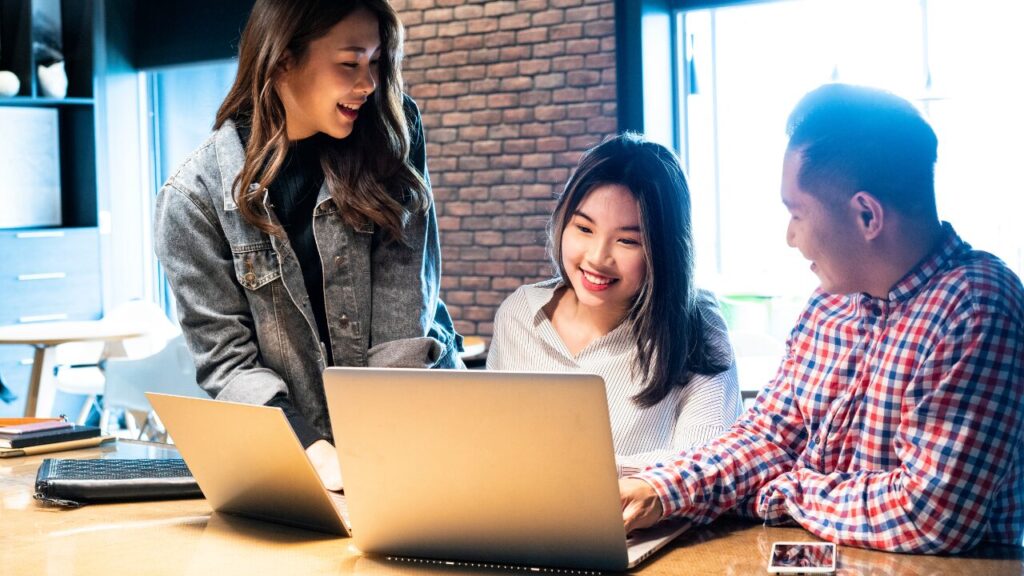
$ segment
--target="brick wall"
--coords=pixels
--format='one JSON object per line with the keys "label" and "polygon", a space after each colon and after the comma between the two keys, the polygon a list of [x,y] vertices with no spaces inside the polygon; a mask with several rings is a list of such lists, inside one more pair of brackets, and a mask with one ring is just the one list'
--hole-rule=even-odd
{"label": "brick wall", "polygon": [[547,255],[545,227],[556,196],[582,152],[616,131],[614,0],[391,0],[407,29],[403,70],[407,89],[420,105],[426,130],[428,161],[436,201],[444,260],[442,293],[461,333],[489,336],[497,306],[518,286],[552,277]]}

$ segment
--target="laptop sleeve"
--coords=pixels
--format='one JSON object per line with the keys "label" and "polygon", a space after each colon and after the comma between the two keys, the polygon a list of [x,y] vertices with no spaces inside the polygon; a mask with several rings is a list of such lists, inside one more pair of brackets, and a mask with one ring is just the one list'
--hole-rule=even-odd
{"label": "laptop sleeve", "polygon": [[193,476],[182,459],[45,459],[37,472],[34,497],[42,502],[63,506],[77,507],[87,503],[93,503],[186,498],[199,498],[203,496]]}

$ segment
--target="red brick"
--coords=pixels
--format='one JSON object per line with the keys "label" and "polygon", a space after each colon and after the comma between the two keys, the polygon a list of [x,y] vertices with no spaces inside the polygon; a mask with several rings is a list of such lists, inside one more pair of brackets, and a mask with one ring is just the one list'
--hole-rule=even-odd
{"label": "red brick", "polygon": [[579,55],[571,55],[567,56],[563,56],[552,58],[552,69],[555,71],[580,71],[584,66],[584,58]]}
{"label": "red brick", "polygon": [[426,79],[431,82],[450,82],[455,80],[455,69],[449,68],[433,68],[435,69],[428,70],[425,75]]}
{"label": "red brick", "polygon": [[449,305],[469,305],[475,303],[476,296],[476,292],[470,291],[450,290],[445,293],[445,303]]}
{"label": "red brick", "polygon": [[424,54],[405,58],[402,68],[407,71],[437,67],[439,60],[437,54]]}
{"label": "red brick", "polygon": [[550,41],[533,45],[533,58],[548,58],[561,55],[565,53],[565,40],[560,40],[558,41]]}
{"label": "red brick", "polygon": [[467,32],[472,34],[487,33],[497,31],[499,27],[499,22],[497,18],[481,18],[468,21],[467,23]]}
{"label": "red brick", "polygon": [[519,156],[515,155],[497,155],[490,158],[490,167],[493,169],[506,169],[519,168],[521,160]]}
{"label": "red brick", "polygon": [[551,27],[550,32],[550,38],[553,40],[567,40],[578,39],[583,36],[583,31],[582,24],[578,23],[568,23]]}
{"label": "red brick", "polygon": [[516,45],[500,48],[498,60],[506,62],[511,61],[520,61],[530,58],[531,50],[529,46]]}
{"label": "red brick", "polygon": [[591,101],[610,100],[615,100],[616,96],[616,88],[613,84],[608,86],[599,86],[591,87],[586,89],[586,98]]}
{"label": "red brick", "polygon": [[567,148],[567,139],[563,137],[548,137],[537,140],[537,150],[540,152],[564,152]]}
{"label": "red brick", "polygon": [[459,139],[466,141],[474,141],[485,137],[487,129],[486,126],[479,126],[477,121],[475,115],[471,115],[471,123],[474,125],[459,127],[458,132]]}
{"label": "red brick", "polygon": [[423,40],[409,40],[407,39],[404,46],[404,52],[405,56],[416,55],[422,53],[423,49]]}
{"label": "red brick", "polygon": [[454,7],[463,4],[465,0],[436,0],[438,6]]}
{"label": "red brick", "polygon": [[488,168],[488,161],[487,157],[481,156],[463,156],[458,159],[458,169],[461,171],[467,171],[484,170]]}
{"label": "red brick", "polygon": [[[462,50],[473,50],[481,48],[484,46],[484,37],[481,35],[467,35],[454,38],[452,43],[453,49]],[[469,54],[472,61],[472,53]]]}
{"label": "red brick", "polygon": [[565,12],[562,10],[550,9],[540,12],[534,13],[531,19],[534,26],[549,26],[563,23],[565,18]]}
{"label": "red brick", "polygon": [[471,181],[473,185],[483,186],[497,184],[503,182],[503,171],[497,170],[488,170],[484,171],[478,171],[471,174]]}
{"label": "red brick", "polygon": [[522,198],[542,198],[546,199],[553,196],[553,187],[549,184],[530,184],[522,187]]}
{"label": "red brick", "polygon": [[483,49],[474,50],[470,54],[470,62],[476,64],[491,64],[499,61],[500,49],[496,48],[489,48]]}
{"label": "red brick", "polygon": [[[496,124],[502,121],[502,110],[484,109],[473,113],[471,116],[471,123],[475,125],[491,125]],[[481,95],[479,97],[483,99],[485,104],[483,108],[487,108],[486,104],[487,96]],[[486,133],[486,129],[482,126],[480,127],[484,129],[484,134],[481,134],[480,138]]]}
{"label": "red brick", "polygon": [[[440,96],[443,97],[448,98],[465,95],[469,90],[468,84],[464,82],[454,82],[452,83],[446,83],[441,85],[440,90]],[[461,106],[457,107],[462,110]]]}
{"label": "red brick", "polygon": [[552,127],[551,123],[543,122],[535,122],[533,123],[525,124],[521,125],[521,135],[524,137],[534,138],[547,136],[552,133]]}
{"label": "red brick", "polygon": [[569,118],[580,118],[584,119],[600,115],[601,113],[601,107],[600,103],[591,103],[579,103],[567,105],[568,115]]}
{"label": "red brick", "polygon": [[468,124],[470,120],[470,116],[468,113],[460,112],[451,112],[443,115],[442,118],[442,125],[447,127],[452,126],[458,126]]}
{"label": "red brick", "polygon": [[428,99],[437,97],[439,93],[439,87],[435,84],[421,84],[409,87],[409,94],[415,99]]}
{"label": "red brick", "polygon": [[435,37],[437,33],[437,24],[424,24],[409,27],[406,31],[406,37],[410,40],[421,40]]}
{"label": "red brick", "polygon": [[486,107],[486,96],[479,94],[468,94],[469,87],[466,83],[455,84],[451,85],[463,88],[459,93],[459,97],[456,104],[458,110],[463,111],[469,111],[480,110]]}
{"label": "red brick", "polygon": [[[457,237],[462,233],[458,232],[460,224],[460,218],[455,216],[438,216],[438,228],[443,232],[448,244],[456,243],[459,243],[451,238]],[[437,199],[436,190],[435,192],[435,202]]]}
{"label": "red brick", "polygon": [[590,70],[572,70],[567,73],[567,83],[569,86],[580,87],[592,86],[602,83],[601,74],[602,73]]}
{"label": "red brick", "polygon": [[488,137],[492,139],[503,139],[516,138],[520,137],[520,127],[516,125],[510,125],[499,124],[490,127],[488,131]]}
{"label": "red brick", "polygon": [[485,94],[497,91],[500,83],[499,79],[487,78],[482,78],[484,79],[475,80],[470,83],[470,91],[476,93]]}
{"label": "red brick", "polygon": [[586,7],[581,7],[565,10],[565,20],[568,22],[580,22],[593,21],[600,18],[599,7],[593,6],[584,6]]}
{"label": "red brick", "polygon": [[452,50],[454,45],[452,38],[434,38],[425,41],[424,50],[427,53],[434,53],[447,52]]}
{"label": "red brick", "polygon": [[569,174],[569,170],[565,168],[550,168],[552,169],[538,170],[537,177],[538,182],[547,182],[557,184],[562,183],[568,179]]}
{"label": "red brick", "polygon": [[471,173],[453,171],[451,172],[446,172],[434,175],[432,178],[448,186],[467,186],[471,181]]}
{"label": "red brick", "polygon": [[[520,257],[524,260],[546,260],[548,257],[546,247],[536,246],[524,246],[520,248]],[[545,228],[547,224],[547,219],[545,219]]]}
{"label": "red brick", "polygon": [[484,7],[477,5],[463,5],[455,7],[454,12],[454,17],[461,20],[474,20],[482,18],[484,14]]}
{"label": "red brick", "polygon": [[[456,160],[455,158],[436,155],[428,158],[428,162],[429,170],[435,172],[440,172],[454,170],[456,167]],[[433,131],[428,137],[433,141]],[[460,138],[463,129],[459,129]]]}
{"label": "red brick", "polygon": [[454,13],[451,8],[436,8],[423,11],[423,18],[425,22],[448,22],[452,20]]}
{"label": "red brick", "polygon": [[[526,107],[520,107],[516,108],[512,108],[501,110],[501,118],[503,122],[520,124],[534,121],[534,114],[533,109]],[[519,98],[522,102],[522,97]]]}
{"label": "red brick", "polygon": [[596,39],[577,39],[573,40],[567,40],[566,45],[566,54],[587,54],[592,53],[600,49],[600,42]]}
{"label": "red brick", "polygon": [[614,21],[610,20],[599,20],[595,21],[584,23],[583,28],[584,36],[589,37],[601,37],[615,34],[614,33]]}
{"label": "red brick", "polygon": [[604,133],[611,133],[615,131],[617,127],[617,122],[615,118],[601,117],[596,117],[591,119],[587,120],[587,128],[589,132]]}
{"label": "red brick", "polygon": [[[547,227],[550,220],[550,210],[546,208],[537,208],[544,211],[544,215],[538,215],[523,217],[523,229],[532,230],[546,230]],[[553,194],[544,199],[549,202],[554,202],[554,194]],[[556,187],[560,191],[562,187],[558,186]]]}
{"label": "red brick", "polygon": [[492,228],[491,216],[474,216],[472,217],[467,217],[463,218],[463,225],[464,229],[473,231],[488,230]]}
{"label": "red brick", "polygon": [[407,84],[411,85],[420,84],[425,82],[425,74],[423,71],[411,70],[413,71],[403,72],[403,78]]}
{"label": "red brick", "polygon": [[[489,307],[470,306],[465,309],[464,317],[470,320],[485,321],[493,321],[494,310]],[[496,264],[493,266],[488,266],[487,270],[495,269],[492,271],[483,272],[478,270],[478,273],[486,273],[490,275],[505,275],[504,264],[499,268]]]}
{"label": "red brick", "polygon": [[565,88],[553,91],[553,102],[558,103],[579,102],[583,101],[586,96],[584,89],[578,88]]}
{"label": "red brick", "polygon": [[516,278],[504,277],[506,278],[494,278],[491,284],[493,288],[496,289],[505,291],[509,293],[524,284],[522,281]]}
{"label": "red brick", "polygon": [[600,49],[605,52],[615,52],[615,36],[610,36],[600,39]]}
{"label": "red brick", "polygon": [[[507,296],[505,293],[492,291],[480,291],[476,293],[477,304],[495,308],[501,304]],[[513,257],[508,260],[513,260],[517,257]],[[477,334],[480,334],[479,328]],[[490,330],[486,333],[490,334]]]}
{"label": "red brick", "polygon": [[[518,201],[512,201],[506,202],[505,209],[505,214],[530,214],[535,212],[535,203],[532,201],[520,200]],[[511,235],[516,233],[510,233]]]}
{"label": "red brick", "polygon": [[579,159],[580,153],[576,151],[564,151],[566,152],[561,152],[555,155],[554,160],[555,165],[571,167],[575,167]]}
{"label": "red brick", "polygon": [[407,0],[407,9],[414,10],[421,10],[430,9],[436,7],[436,3],[435,0]]}
{"label": "red brick", "polygon": [[615,53],[610,53],[598,52],[600,53],[587,54],[585,57],[585,61],[584,66],[589,69],[594,69],[615,68]]}
{"label": "red brick", "polygon": [[483,141],[477,141],[472,143],[473,154],[490,155],[500,154],[502,145],[500,141],[481,140]]}
{"label": "red brick", "polygon": [[499,246],[503,244],[503,233],[495,231],[483,231],[474,233],[474,239],[479,246]]}
{"label": "red brick", "polygon": [[490,188],[490,198],[497,200],[514,200],[520,198],[521,187],[514,185],[498,185]]}
{"label": "red brick", "polygon": [[520,106],[535,106],[547,104],[551,103],[551,92],[546,90],[534,90],[534,91],[523,93],[520,97]]}
{"label": "red brick", "polygon": [[533,75],[550,72],[551,68],[551,60],[527,60],[519,62],[519,73],[525,75]]}
{"label": "red brick", "polygon": [[533,80],[528,77],[518,76],[516,77],[506,78],[501,80],[500,89],[504,91],[510,91],[512,92],[529,90],[533,88]]}
{"label": "red brick", "polygon": [[504,172],[505,176],[504,179],[506,183],[513,184],[526,184],[534,182],[537,174],[533,170],[515,169],[509,169]]}
{"label": "red brick", "polygon": [[[474,289],[489,289],[490,285],[490,279],[485,277],[475,276],[472,270],[475,270],[476,264],[474,263],[467,275],[460,284],[462,287]],[[484,254],[488,251],[484,249],[473,250],[474,256],[477,252]],[[475,258],[479,260],[483,260],[487,258]]]}
{"label": "red brick", "polygon": [[506,0],[500,1],[489,1],[484,3],[484,11],[486,16],[497,16],[510,14],[516,11],[516,4],[514,1]]}
{"label": "red brick", "polygon": [[530,27],[530,13],[515,13],[507,15],[501,17],[499,21],[499,29],[504,30],[521,30]]}
{"label": "red brick", "polygon": [[442,143],[454,142],[457,138],[457,134],[456,130],[449,128],[440,128],[431,130],[430,137],[433,142]]}
{"label": "red brick", "polygon": [[[597,135],[589,134],[583,134],[585,135],[574,136],[569,139],[569,145],[571,149],[578,150],[586,150],[602,142],[602,137]],[[610,134],[617,132],[617,129],[607,133]]]}
{"label": "red brick", "polygon": [[503,31],[486,35],[484,39],[485,46],[493,48],[496,47],[515,45],[515,32],[509,31]]}
{"label": "red brick", "polygon": [[464,50],[454,50],[449,52],[445,52],[435,56],[436,65],[448,67],[459,66],[467,64],[469,61],[469,52]]}
{"label": "red brick", "polygon": [[488,187],[464,186],[459,189],[459,199],[463,200],[474,201],[474,202],[478,201],[487,200],[489,196]]}
{"label": "red brick", "polygon": [[555,73],[539,75],[534,78],[534,84],[537,89],[543,89],[558,88],[565,85],[565,74],[560,72]]}
{"label": "red brick", "polygon": [[459,80],[465,80],[480,79],[486,77],[487,73],[486,66],[482,65],[468,65],[466,66],[461,66],[455,69],[455,74]]}
{"label": "red brick", "polygon": [[517,94],[511,93],[499,93],[497,94],[492,94],[487,96],[487,106],[491,108],[504,108],[519,106],[519,99]]}
{"label": "red brick", "polygon": [[565,106],[561,105],[546,105],[537,107],[534,110],[535,119],[539,121],[552,121],[565,119],[567,111]]}
{"label": "red brick", "polygon": [[518,44],[529,44],[541,42],[546,42],[548,39],[548,30],[544,28],[534,28],[532,29],[527,29],[517,32],[516,39]]}
{"label": "red brick", "polygon": [[517,74],[517,63],[513,62],[501,62],[499,63],[491,64],[486,67],[487,71],[487,76],[492,78],[496,77],[498,78],[512,76]]}
{"label": "red brick", "polygon": [[[520,249],[517,247],[497,247],[490,249],[489,253],[492,259],[497,260],[505,261],[518,259],[520,254]],[[503,229],[499,226],[496,226],[496,229]]]}
{"label": "red brick", "polygon": [[448,202],[438,208],[447,216],[468,216],[473,214],[473,204],[468,202]]}
{"label": "red brick", "polygon": [[494,229],[499,229],[505,231],[509,231],[520,230],[522,227],[522,216],[505,215],[503,212],[502,214],[491,218],[492,225]]}
{"label": "red brick", "polygon": [[553,156],[548,153],[539,153],[537,154],[530,154],[522,156],[522,166],[525,168],[547,168],[553,166]]}
{"label": "red brick", "polygon": [[527,12],[535,12],[547,9],[548,5],[548,0],[519,0],[517,7],[517,10]]}
{"label": "red brick", "polygon": [[582,0],[551,0],[551,6],[558,8],[566,8],[578,6],[582,5]]}

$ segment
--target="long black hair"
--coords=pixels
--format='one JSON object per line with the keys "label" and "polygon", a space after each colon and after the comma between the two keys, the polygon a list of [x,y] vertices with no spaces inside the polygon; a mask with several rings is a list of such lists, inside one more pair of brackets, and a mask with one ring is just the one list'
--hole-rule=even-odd
{"label": "long black hair", "polygon": [[692,374],[714,375],[727,369],[732,360],[714,349],[708,337],[711,329],[697,306],[697,289],[693,283],[694,261],[689,190],[683,170],[676,155],[666,148],[634,133],[625,133],[608,140],[586,152],[559,198],[549,225],[550,250],[554,265],[563,279],[569,278],[562,264],[561,243],[563,232],[582,201],[595,188],[606,185],[620,185],[628,189],[638,203],[647,275],[627,315],[637,348],[634,372],[643,377],[646,386],[632,399],[640,406],[648,407],[657,404],[676,386],[684,386]]}

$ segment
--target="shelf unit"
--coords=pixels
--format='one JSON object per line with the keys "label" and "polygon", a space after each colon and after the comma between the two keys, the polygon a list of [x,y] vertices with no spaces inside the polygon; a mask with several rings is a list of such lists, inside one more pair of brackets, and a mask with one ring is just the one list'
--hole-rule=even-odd
{"label": "shelf unit", "polygon": [[[101,0],[58,0],[62,26],[61,41],[68,83],[67,98],[44,97],[39,84],[33,52],[33,10],[56,0],[0,0],[0,69],[14,72],[21,82],[18,95],[0,98],[0,107],[31,107],[57,110],[60,176],[61,226],[0,229],[0,288],[5,296],[0,301],[0,324],[55,320],[82,320],[99,318],[102,312],[102,297],[98,219],[97,153],[95,89],[97,42],[102,41]],[[0,416],[19,415],[23,408],[32,351],[29,347],[0,346],[0,374],[19,399],[10,405],[0,404]],[[30,192],[0,189],[0,194]],[[4,138],[18,137],[14,134],[3,134]]]}

